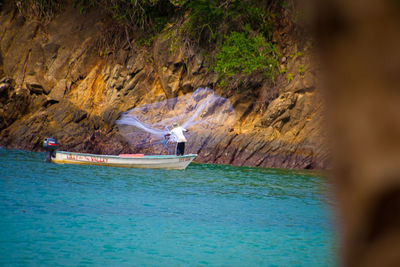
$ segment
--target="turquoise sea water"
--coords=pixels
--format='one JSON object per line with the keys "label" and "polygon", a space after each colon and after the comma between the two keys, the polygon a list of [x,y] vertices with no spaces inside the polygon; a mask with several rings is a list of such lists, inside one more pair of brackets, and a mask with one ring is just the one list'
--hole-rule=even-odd
{"label": "turquoise sea water", "polygon": [[329,188],[320,177],[310,172],[298,172],[289,170],[265,169],[199,164],[192,164],[185,170],[147,170],[89,166],[48,164],[43,162],[45,153],[38,153],[0,149],[0,266],[313,266],[335,266],[335,236],[330,209]]}

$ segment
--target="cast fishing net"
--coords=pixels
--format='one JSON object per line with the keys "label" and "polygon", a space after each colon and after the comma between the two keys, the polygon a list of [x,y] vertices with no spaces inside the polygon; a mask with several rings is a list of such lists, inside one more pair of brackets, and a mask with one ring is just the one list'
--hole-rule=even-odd
{"label": "cast fishing net", "polygon": [[189,131],[185,135],[188,141],[186,145],[186,153],[197,153],[211,140],[215,140],[215,138],[223,138],[232,128],[235,121],[235,113],[230,101],[225,98],[215,95],[214,91],[208,88],[199,88],[194,92],[171,99],[164,100],[156,103],[142,105],[134,108],[122,114],[120,118],[116,122],[121,133],[131,146],[135,153],[158,154],[174,154],[175,144],[174,140],[164,138],[164,135],[169,133],[172,128],[172,123],[177,123]]}

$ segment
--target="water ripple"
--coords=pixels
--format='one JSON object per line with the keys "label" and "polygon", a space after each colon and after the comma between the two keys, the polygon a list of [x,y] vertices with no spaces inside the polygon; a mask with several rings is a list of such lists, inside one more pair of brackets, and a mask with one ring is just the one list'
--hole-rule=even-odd
{"label": "water ripple", "polygon": [[0,247],[0,265],[85,265],[126,266],[139,265],[178,266],[187,265],[244,266],[333,266],[335,250],[334,228],[329,211],[333,202],[329,194],[331,190],[319,173],[288,170],[250,168],[201,164],[192,164],[185,171],[173,170],[147,170],[89,166],[47,164],[43,162],[44,154],[14,150],[0,149]]}

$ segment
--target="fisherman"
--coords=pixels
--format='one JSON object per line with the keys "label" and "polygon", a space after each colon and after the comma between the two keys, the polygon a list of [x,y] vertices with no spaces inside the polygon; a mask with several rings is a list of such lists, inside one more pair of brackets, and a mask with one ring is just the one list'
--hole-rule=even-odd
{"label": "fisherman", "polygon": [[184,155],[185,149],[185,144],[187,141],[183,133],[184,132],[188,132],[188,130],[182,127],[180,127],[178,123],[173,123],[172,127],[174,128],[169,132],[171,133],[166,134],[165,137],[172,135],[173,135],[174,138],[172,139],[177,142],[176,151],[176,155],[179,156]]}

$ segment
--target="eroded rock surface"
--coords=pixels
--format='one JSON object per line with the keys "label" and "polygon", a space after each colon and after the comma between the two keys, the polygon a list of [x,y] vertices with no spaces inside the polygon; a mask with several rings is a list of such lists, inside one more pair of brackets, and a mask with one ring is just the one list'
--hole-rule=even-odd
{"label": "eroded rock surface", "polygon": [[279,34],[274,35],[274,39],[280,46],[282,67],[285,71],[278,75],[274,83],[255,77],[243,83],[243,87],[235,91],[226,91],[217,87],[218,76],[206,68],[203,55],[189,50],[189,57],[178,48],[173,52],[169,49],[171,40],[161,36],[156,38],[151,48],[144,48],[132,43],[112,53],[100,54],[97,45],[104,19],[95,12],[83,15],[67,4],[64,11],[47,24],[26,20],[15,10],[3,10],[0,15],[0,143],[2,147],[27,149],[36,151],[41,150],[42,140],[46,137],[55,137],[63,150],[108,154],[137,153],[144,149],[129,146],[121,135],[115,122],[123,112],[139,105],[176,97],[193,91],[200,87],[211,87],[217,94],[230,99],[236,112],[236,122],[228,134],[215,132],[205,136],[193,136],[188,145],[188,152],[198,153],[200,162],[270,167],[307,168],[323,168],[327,166],[328,152],[324,145],[323,134],[320,129],[323,122],[321,102],[316,89],[315,72],[307,44],[303,45],[301,50],[293,42],[284,21],[276,30]]}

